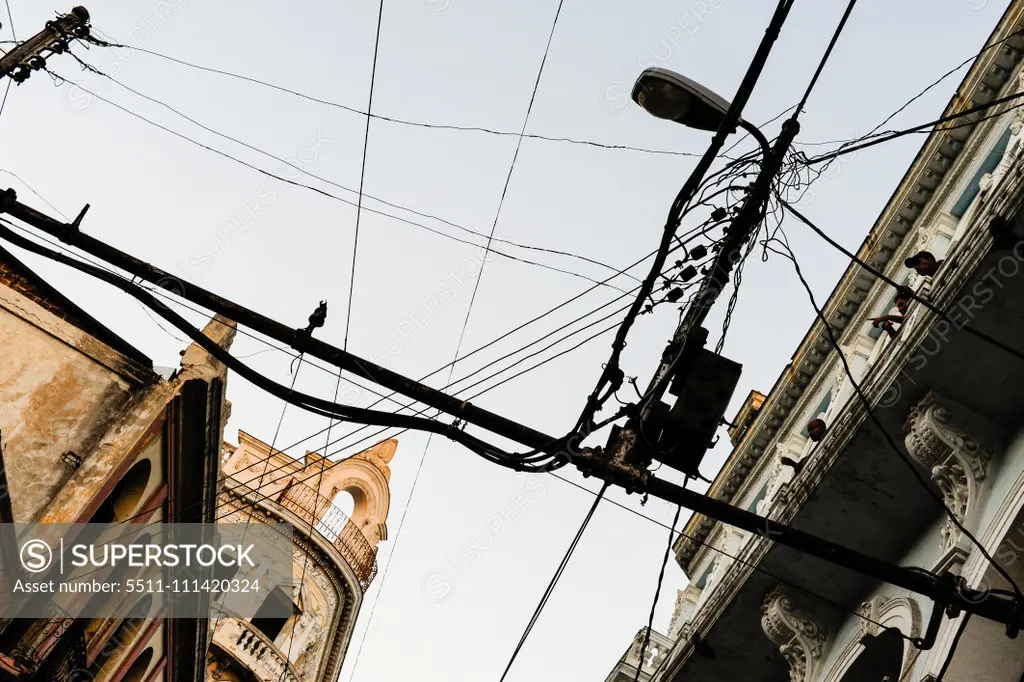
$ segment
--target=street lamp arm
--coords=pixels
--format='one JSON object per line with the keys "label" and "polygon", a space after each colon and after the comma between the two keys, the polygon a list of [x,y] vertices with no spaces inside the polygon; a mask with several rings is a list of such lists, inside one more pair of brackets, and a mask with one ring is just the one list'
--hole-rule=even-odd
{"label": "street lamp arm", "polygon": [[753,137],[754,137],[761,147],[763,155],[766,158],[770,155],[771,149],[768,139],[766,137],[757,126],[744,119],[739,119],[739,126],[749,133]]}

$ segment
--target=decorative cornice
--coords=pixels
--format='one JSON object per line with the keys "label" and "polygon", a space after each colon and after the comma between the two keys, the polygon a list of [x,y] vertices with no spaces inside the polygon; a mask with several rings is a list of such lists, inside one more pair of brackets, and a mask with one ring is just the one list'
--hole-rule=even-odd
{"label": "decorative cornice", "polygon": [[829,641],[828,632],[810,615],[796,606],[791,596],[781,586],[777,586],[766,595],[762,605],[761,627],[770,640],[778,646],[780,652],[790,665],[790,682],[810,682],[818,670]]}
{"label": "decorative cornice", "polygon": [[[956,523],[948,517],[942,531],[941,551],[945,553],[958,543],[961,534],[957,524],[969,526],[969,514],[980,501],[980,487],[987,475],[992,453],[988,447],[982,445],[970,430],[955,419],[956,413],[965,411],[955,406],[947,399],[930,392],[912,408],[904,426],[906,447],[912,458],[928,471],[942,494],[945,505],[955,515]],[[995,434],[986,434],[993,438]]]}

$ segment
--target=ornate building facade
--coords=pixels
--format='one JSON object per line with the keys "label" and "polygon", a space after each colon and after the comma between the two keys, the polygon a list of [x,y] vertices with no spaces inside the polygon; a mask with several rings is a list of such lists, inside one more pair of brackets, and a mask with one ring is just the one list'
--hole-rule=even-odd
{"label": "ornate building facade", "polygon": [[[293,583],[279,586],[267,597],[291,604],[291,618],[263,618],[259,611],[251,619],[213,618],[212,643],[207,662],[207,679],[213,682],[334,682],[338,677],[365,591],[377,573],[376,554],[378,542],[387,539],[390,463],[398,445],[396,440],[387,440],[336,464],[313,452],[300,461],[240,431],[238,446],[225,445],[222,465],[223,477],[218,518],[222,523],[288,523],[294,525]],[[350,519],[333,502],[342,492],[351,494],[354,506]]]}
{"label": "ornate building facade", "polygon": [[[997,346],[1024,347],[1024,109],[1010,107],[1000,115],[984,114],[932,132],[858,251],[858,257],[947,313],[943,317],[914,301],[893,337],[872,326],[871,319],[892,312],[895,289],[852,262],[821,309],[839,342],[837,351],[822,320],[817,318],[770,392],[742,408],[749,418],[729,432],[734,448],[707,494],[897,565],[956,574],[981,591],[1008,590],[1012,586],[985,556],[987,552],[1017,585],[1024,585],[1024,404],[1017,398],[1024,379],[1024,361]],[[642,678],[663,682],[927,682],[1020,682],[1024,673],[1024,637],[1008,638],[1002,626],[978,617],[942,616],[933,640],[926,635],[935,607],[928,598],[776,545],[764,534],[752,534],[695,514],[673,549],[690,583],[680,591],[667,637],[668,649],[641,667]],[[943,114],[953,114],[1024,90],[1024,2],[1013,0]],[[904,260],[924,249],[941,261],[935,274],[923,277],[904,266]],[[814,417],[825,420],[828,432],[816,443],[809,438],[804,427]],[[632,679],[637,663],[624,657],[615,667]]]}

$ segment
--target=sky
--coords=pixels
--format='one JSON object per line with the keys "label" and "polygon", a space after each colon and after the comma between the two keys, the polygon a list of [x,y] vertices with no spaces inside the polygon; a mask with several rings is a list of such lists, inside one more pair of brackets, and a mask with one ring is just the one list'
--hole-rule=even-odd
{"label": "sky", "polygon": [[[299,328],[322,298],[329,302],[328,320],[315,335],[417,379],[451,362],[461,341],[462,353],[496,342],[455,367],[455,380],[547,334],[581,327],[618,307],[572,322],[621,295],[602,286],[514,335],[511,330],[655,249],[669,205],[694,163],[691,157],[373,121],[370,128],[350,319],[346,325],[357,210],[349,203],[263,175],[203,146],[354,203],[363,165],[365,116],[156,58],[135,49],[78,46],[73,51],[120,82],[250,146],[226,140],[59,55],[48,67],[95,94],[39,73],[12,89],[0,116],[0,180],[30,206],[71,216],[90,203],[82,230],[173,273]],[[650,117],[628,100],[629,89],[641,69],[655,64],[682,73],[731,99],[776,5],[768,0],[668,0],[563,2],[546,57],[557,0],[488,3],[471,0],[405,0],[384,4],[372,100],[374,115],[434,124],[531,134],[664,151],[702,153],[711,136]],[[365,599],[340,680],[360,682],[408,678],[449,682],[497,680],[594,497],[552,476],[520,474],[490,464],[445,439],[405,433],[392,463],[389,537],[377,554],[381,570]],[[94,26],[111,40],[280,85],[360,111],[368,107],[378,3],[281,3],[109,0],[89,8]],[[1006,7],[1006,0],[860,0],[802,116],[798,146],[864,134],[938,77],[978,51]],[[669,532],[661,526],[603,502],[507,680],[602,680],[647,620]],[[762,262],[759,253],[748,262],[723,354],[744,365],[729,417],[751,389],[769,390],[815,317],[789,263],[777,256]],[[858,247],[923,141],[912,135],[850,156],[817,182],[800,207],[847,247]],[[606,334],[473,400],[477,404],[553,435],[568,431],[610,352]],[[760,125],[798,101],[847,3],[798,0],[743,116]],[[22,255],[38,272],[162,366],[176,366],[184,337],[112,288],[30,255]],[[240,428],[297,456],[324,447],[326,421],[276,400],[233,374],[227,388],[233,411],[225,438],[233,443]],[[279,382],[331,399],[337,375],[306,363],[292,376],[289,356],[240,333],[232,351]],[[621,365],[646,384],[677,320],[674,310],[664,307],[635,324]],[[789,239],[818,298],[828,295],[847,263],[842,256],[789,221]],[[903,128],[937,117],[959,84],[961,71],[912,104],[889,125]],[[494,243],[497,250],[582,275],[573,276],[484,252],[482,240],[451,223],[519,243],[579,254],[600,264]],[[14,31],[23,40],[65,6],[10,0]],[[655,629],[666,631],[684,574],[670,561],[655,618]],[[674,506],[611,490],[609,497],[665,524],[672,521]],[[616,322],[616,316],[482,385],[486,388]],[[342,382],[338,399],[365,407],[377,397]],[[702,467],[710,478],[728,454],[725,434]],[[371,428],[329,447],[348,455],[390,433],[356,444]],[[202,144],[198,146],[103,102],[104,98]],[[721,333],[723,300],[707,321],[714,342]],[[472,243],[463,243],[371,211],[390,213]],[[564,475],[594,491],[599,486],[566,469]],[[447,369],[428,380],[434,387],[448,384]],[[331,441],[358,427],[334,425]],[[0,39],[12,40],[11,21],[3,21]],[[611,283],[627,290],[636,282],[621,276]],[[544,60],[533,108],[528,104]]]}

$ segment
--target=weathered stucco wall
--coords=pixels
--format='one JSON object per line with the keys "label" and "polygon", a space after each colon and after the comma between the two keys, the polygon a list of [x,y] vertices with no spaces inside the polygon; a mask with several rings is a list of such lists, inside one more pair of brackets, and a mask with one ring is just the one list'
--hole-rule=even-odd
{"label": "weathered stucco wall", "polygon": [[82,332],[4,287],[0,287],[0,428],[15,519],[22,521],[34,520],[74,471],[62,459],[62,454],[71,451],[85,460],[91,449],[141,388],[141,383],[128,371],[119,372],[115,368],[131,370],[126,359]]}

